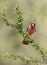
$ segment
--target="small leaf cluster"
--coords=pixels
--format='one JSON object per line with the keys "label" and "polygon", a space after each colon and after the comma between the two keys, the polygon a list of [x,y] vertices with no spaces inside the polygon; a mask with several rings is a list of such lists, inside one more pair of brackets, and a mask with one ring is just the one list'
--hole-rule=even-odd
{"label": "small leaf cluster", "polygon": [[22,32],[23,26],[22,24],[23,20],[22,13],[19,7],[19,6],[16,5],[16,7],[14,9],[17,15],[18,22],[16,24],[16,28],[20,34]]}

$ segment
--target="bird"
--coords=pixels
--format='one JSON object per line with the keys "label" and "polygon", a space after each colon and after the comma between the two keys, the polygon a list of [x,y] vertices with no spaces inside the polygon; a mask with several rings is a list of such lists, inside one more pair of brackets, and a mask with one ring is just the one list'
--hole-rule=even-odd
{"label": "bird", "polygon": [[36,30],[36,26],[35,28],[36,25],[35,20],[32,20],[31,24],[27,27],[26,31],[29,36],[31,36]]}

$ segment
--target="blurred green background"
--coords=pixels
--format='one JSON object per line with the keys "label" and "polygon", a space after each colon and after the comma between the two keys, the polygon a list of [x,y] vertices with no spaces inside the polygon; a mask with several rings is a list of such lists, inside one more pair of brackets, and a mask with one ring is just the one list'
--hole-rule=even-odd
{"label": "blurred green background", "polygon": [[[16,54],[23,56],[28,56],[26,57],[31,56],[32,56],[41,60],[42,59],[40,53],[36,52],[35,48],[32,47],[31,44],[27,45],[28,46],[21,44],[23,43],[21,43],[23,39],[21,35],[16,33],[16,34],[11,36],[11,33],[14,33],[13,29],[5,24],[1,18],[1,9],[4,9],[2,8],[7,7],[8,9],[6,13],[7,13],[7,17],[13,22],[16,23],[17,21],[16,22],[17,19],[16,14],[14,12],[14,8],[16,5],[17,3],[21,9],[21,10],[23,13],[23,19],[24,17],[23,26],[25,32],[26,29],[33,19],[37,20],[36,21],[36,27],[37,31],[32,35],[33,40],[34,38],[35,43],[38,43],[41,47],[46,49],[47,52],[47,0],[0,0],[0,51],[2,51],[4,53],[9,52],[7,53],[11,53],[15,55]],[[3,59],[0,59],[0,65],[25,65],[27,64],[22,62],[18,63],[18,61],[16,62],[11,60],[5,59],[1,60]]]}

